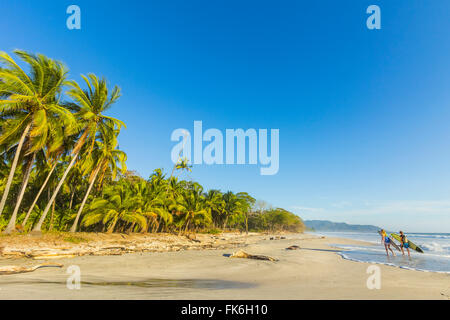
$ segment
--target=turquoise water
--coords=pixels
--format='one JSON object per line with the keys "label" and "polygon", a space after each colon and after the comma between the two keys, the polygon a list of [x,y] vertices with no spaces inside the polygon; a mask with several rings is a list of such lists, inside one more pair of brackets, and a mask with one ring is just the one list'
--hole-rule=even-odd
{"label": "turquoise water", "polygon": [[408,258],[406,250],[404,256],[399,252],[394,249],[396,256],[386,256],[384,245],[382,245],[380,236],[376,233],[329,232],[317,232],[315,234],[341,238],[360,240],[375,244],[371,246],[343,244],[335,245],[336,248],[345,249],[339,253],[343,258],[350,260],[365,262],[384,264],[398,267],[408,269],[431,272],[435,272],[450,273],[450,233],[433,234],[427,233],[408,233],[407,238],[423,249],[423,254],[410,250],[412,258]]}

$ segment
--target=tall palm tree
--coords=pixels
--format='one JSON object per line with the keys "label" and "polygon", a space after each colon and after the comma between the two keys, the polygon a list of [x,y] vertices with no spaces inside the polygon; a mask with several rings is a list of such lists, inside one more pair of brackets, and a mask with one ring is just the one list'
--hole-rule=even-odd
{"label": "tall palm tree", "polygon": [[119,130],[126,125],[122,121],[102,114],[106,111],[117,101],[120,96],[120,89],[116,85],[110,94],[109,92],[106,79],[100,79],[92,73],[87,76],[81,75],[88,88],[87,90],[81,89],[77,82],[73,81],[68,82],[70,89],[67,93],[75,102],[67,104],[68,107],[75,111],[78,122],[78,127],[80,131],[80,136],[72,152],[72,159],[65,171],[50,200],[44,210],[39,221],[32,231],[40,232],[44,221],[52,204],[59,192],[67,175],[77,160],[81,149],[86,145],[86,156],[89,156],[95,145],[98,133],[104,133],[110,130]]}
{"label": "tall palm tree", "polygon": [[33,202],[29,208],[25,218],[22,222],[21,226],[24,228],[40,197],[49,182],[52,175],[55,171],[58,164],[64,165],[70,162],[64,160],[68,158],[67,156],[74,147],[75,143],[75,136],[70,134],[73,132],[64,131],[56,119],[50,124],[52,125],[50,134],[47,145],[41,152],[42,156],[38,158],[36,165],[37,167],[37,171],[47,173],[44,181],[43,181],[39,190],[35,197]]}
{"label": "tall palm tree", "polygon": [[118,144],[117,137],[120,131],[121,130],[115,130],[112,132],[107,132],[101,135],[101,141],[96,141],[96,159],[93,164],[89,164],[88,167],[92,166],[96,167],[92,171],[90,177],[90,184],[77,213],[76,218],[70,230],[72,232],[76,231],[79,219],[89,195],[98,175],[100,174],[100,184],[103,179],[107,170],[111,171],[113,181],[114,180],[119,169],[122,173],[126,171],[126,153],[116,148]]}
{"label": "tall palm tree", "polygon": [[[64,129],[61,125],[61,121],[57,118],[49,118],[47,125],[50,131],[47,139],[45,147],[40,150],[32,152],[31,153],[30,159],[27,164],[28,168],[25,172],[20,193],[11,218],[7,228],[6,228],[5,233],[11,233],[15,228],[17,215],[28,183],[31,171],[32,165],[35,164],[37,170],[43,167],[47,167],[50,163],[51,168],[48,174],[28,211],[26,216],[21,225],[23,229],[27,222],[29,217],[41,194],[45,188],[55,168],[58,163],[58,159],[65,150],[63,149],[68,146],[64,142],[65,137],[71,132]],[[36,162],[33,160],[36,158],[41,159]],[[43,155],[38,158],[37,155]]]}
{"label": "tall palm tree", "polygon": [[[67,73],[66,67],[60,62],[48,58],[43,55],[33,55],[21,50],[15,50],[14,53],[30,67],[30,74],[27,74],[6,52],[0,52],[0,60],[7,68],[0,68],[0,114],[7,119],[2,123],[0,144],[17,144],[16,152],[0,204],[0,215],[2,214],[21,152],[25,141],[29,139],[30,147],[29,152],[34,153],[44,147],[50,134],[50,119],[55,118],[69,131],[73,130],[74,119],[70,111],[60,105],[59,101]],[[13,220],[8,227],[7,231],[12,231],[16,216],[12,215]],[[28,177],[24,177],[24,183]]]}
{"label": "tall palm tree", "polygon": [[10,233],[16,229],[16,224],[17,216],[20,206],[21,203],[30,177],[33,165],[36,155],[36,153],[33,153],[32,155],[27,161],[24,172],[24,176],[16,204],[9,222],[4,232],[5,233]]}

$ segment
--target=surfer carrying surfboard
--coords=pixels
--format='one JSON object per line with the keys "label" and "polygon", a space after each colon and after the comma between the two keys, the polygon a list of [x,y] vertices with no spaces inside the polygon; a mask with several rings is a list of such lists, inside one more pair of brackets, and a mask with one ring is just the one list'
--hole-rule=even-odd
{"label": "surfer carrying surfboard", "polygon": [[391,246],[392,240],[389,238],[384,229],[383,229],[379,231],[382,239],[382,243],[384,244],[386,251],[387,256],[389,257],[389,253],[388,250],[390,250],[391,251],[393,256],[395,257],[395,253],[394,252],[391,248]]}
{"label": "surfer carrying surfboard", "polygon": [[402,248],[406,248],[408,253],[408,257],[410,257],[409,242],[406,236],[403,232],[404,231],[399,231],[400,237],[400,242],[402,254],[405,255],[404,253],[404,249]]}

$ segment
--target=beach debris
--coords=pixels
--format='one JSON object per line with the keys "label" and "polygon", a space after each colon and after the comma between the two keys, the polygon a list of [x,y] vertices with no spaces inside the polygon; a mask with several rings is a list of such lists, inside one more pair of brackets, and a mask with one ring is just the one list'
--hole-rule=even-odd
{"label": "beach debris", "polygon": [[289,247],[285,249],[288,250],[295,250],[302,249],[300,247],[296,245],[291,245],[293,246],[289,246]]}
{"label": "beach debris", "polygon": [[279,261],[276,259],[268,256],[262,255],[255,255],[249,254],[241,250],[239,250],[231,255],[230,257],[233,258],[243,258],[260,260],[275,261]]}
{"label": "beach debris", "polygon": [[25,253],[25,256],[36,260],[58,259],[67,258],[72,258],[78,255],[75,251],[72,251],[68,249],[57,249],[44,248],[40,249],[35,249]]}
{"label": "beach debris", "polygon": [[73,258],[77,256],[75,255],[66,254],[62,255],[49,255],[33,256],[32,259],[35,260],[51,260],[56,259]]}
{"label": "beach debris", "polygon": [[30,267],[10,266],[0,266],[0,275],[7,275],[21,273],[25,273],[32,272],[40,268],[49,267],[55,267],[60,268],[64,266],[62,264],[50,263],[43,263],[45,264],[41,264]]}
{"label": "beach debris", "polygon": [[276,236],[274,237],[270,237],[270,240],[277,240],[286,239],[286,237],[282,236]]}
{"label": "beach debris", "polygon": [[187,234],[186,237],[188,239],[195,242],[199,242],[197,243],[201,242],[201,241],[197,239],[195,234]]}
{"label": "beach debris", "polygon": [[112,235],[98,234],[97,239],[76,243],[64,241],[56,239],[42,239],[42,237],[23,237],[24,241],[14,241],[0,243],[0,257],[8,259],[20,258],[22,257],[40,261],[45,260],[65,259],[83,256],[106,256],[121,255],[131,253],[154,252],[166,252],[186,250],[219,249],[224,249],[239,248],[258,241],[258,237],[248,237],[243,235],[229,234],[225,236],[198,234],[192,234],[188,236],[182,236],[165,234],[161,235],[135,235],[129,236],[126,240],[122,239],[121,235]]}

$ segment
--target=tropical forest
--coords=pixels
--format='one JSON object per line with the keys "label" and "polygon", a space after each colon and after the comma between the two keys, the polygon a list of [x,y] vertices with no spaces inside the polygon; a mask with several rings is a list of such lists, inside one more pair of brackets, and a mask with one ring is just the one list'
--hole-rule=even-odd
{"label": "tropical forest", "polygon": [[284,209],[271,207],[265,201],[257,200],[248,193],[216,190],[206,190],[198,183],[186,177],[192,168],[187,159],[180,158],[176,164],[166,172],[159,168],[154,170],[150,177],[144,178],[126,167],[127,156],[125,151],[119,148],[118,138],[122,130],[126,130],[126,124],[108,114],[122,95],[120,86],[110,86],[106,79],[91,73],[81,76],[81,83],[71,80],[67,66],[61,62],[42,55],[16,50],[11,54],[0,52],[0,229],[2,233],[81,232],[128,233],[163,233],[185,234],[193,232],[218,233],[226,231],[287,231],[298,232],[304,230],[304,224],[298,216]]}

